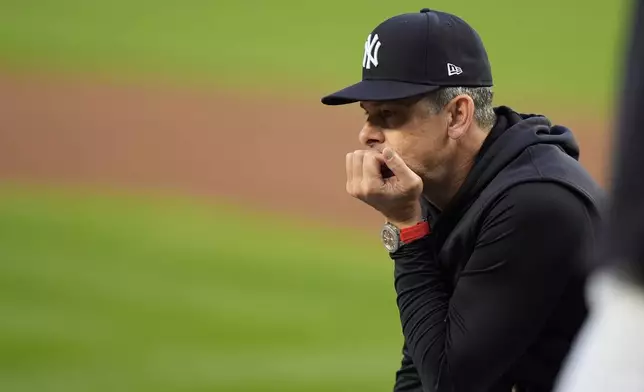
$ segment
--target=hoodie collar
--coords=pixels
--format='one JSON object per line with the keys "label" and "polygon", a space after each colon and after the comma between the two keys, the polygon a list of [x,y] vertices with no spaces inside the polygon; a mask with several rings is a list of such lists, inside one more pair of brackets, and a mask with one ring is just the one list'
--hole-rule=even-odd
{"label": "hoodie collar", "polygon": [[570,130],[562,126],[554,125],[544,116],[535,114],[521,114],[506,106],[500,106],[494,109],[497,119],[496,123],[484,141],[475,159],[474,164],[461,187],[444,210],[439,219],[440,226],[448,222],[457,220],[499,172],[520,155],[527,148],[536,144],[555,144],[574,159],[579,159],[579,148]]}

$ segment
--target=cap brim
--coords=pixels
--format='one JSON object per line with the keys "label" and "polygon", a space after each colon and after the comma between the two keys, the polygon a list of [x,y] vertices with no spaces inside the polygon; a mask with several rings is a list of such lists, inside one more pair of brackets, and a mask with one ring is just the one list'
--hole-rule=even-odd
{"label": "cap brim", "polygon": [[431,92],[437,90],[440,86],[416,84],[406,82],[382,80],[364,80],[322,98],[321,102],[326,105],[341,105],[348,104],[360,101],[385,101],[403,99]]}

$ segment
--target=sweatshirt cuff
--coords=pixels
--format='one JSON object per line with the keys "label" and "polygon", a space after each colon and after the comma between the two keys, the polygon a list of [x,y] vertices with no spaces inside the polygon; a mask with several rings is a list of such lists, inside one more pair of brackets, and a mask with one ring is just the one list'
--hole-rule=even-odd
{"label": "sweatshirt cuff", "polygon": [[390,258],[395,261],[402,261],[408,259],[412,259],[423,254],[427,254],[431,250],[430,244],[431,238],[431,234],[429,234],[412,242],[407,244],[402,245],[394,252],[390,253]]}

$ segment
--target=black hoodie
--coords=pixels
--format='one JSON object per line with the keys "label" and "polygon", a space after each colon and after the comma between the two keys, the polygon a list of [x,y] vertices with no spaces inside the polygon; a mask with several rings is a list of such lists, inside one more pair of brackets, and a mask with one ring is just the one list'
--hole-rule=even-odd
{"label": "black hoodie", "polygon": [[554,126],[543,116],[519,114],[504,106],[495,109],[498,121],[486,139],[464,184],[442,213],[423,199],[424,214],[432,229],[430,235],[399,248],[391,257],[395,262],[395,286],[404,339],[402,364],[396,375],[394,391],[513,391],[539,392],[551,390],[561,366],[587,313],[584,297],[584,254],[593,244],[600,212],[601,189],[578,162],[579,149],[570,130],[561,126]]}

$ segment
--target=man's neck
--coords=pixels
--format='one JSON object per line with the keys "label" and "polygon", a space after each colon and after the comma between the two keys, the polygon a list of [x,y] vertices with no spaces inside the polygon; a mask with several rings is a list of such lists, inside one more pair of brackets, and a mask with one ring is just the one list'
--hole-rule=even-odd
{"label": "man's neck", "polygon": [[473,157],[470,159],[464,160],[459,164],[455,165],[452,169],[447,171],[443,181],[426,181],[424,187],[423,196],[427,199],[440,210],[443,211],[459,190],[463,184],[473,165]]}

